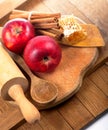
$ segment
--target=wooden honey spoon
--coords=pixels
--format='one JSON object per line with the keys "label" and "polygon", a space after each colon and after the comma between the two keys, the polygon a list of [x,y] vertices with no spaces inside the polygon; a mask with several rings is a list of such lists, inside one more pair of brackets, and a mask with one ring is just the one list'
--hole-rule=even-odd
{"label": "wooden honey spoon", "polygon": [[14,55],[13,58],[18,65],[30,76],[31,80],[31,86],[30,93],[33,100],[40,105],[45,105],[55,100],[58,94],[58,90],[55,84],[52,83],[46,80],[40,78],[33,74],[29,68],[24,61],[22,57],[18,55]]}

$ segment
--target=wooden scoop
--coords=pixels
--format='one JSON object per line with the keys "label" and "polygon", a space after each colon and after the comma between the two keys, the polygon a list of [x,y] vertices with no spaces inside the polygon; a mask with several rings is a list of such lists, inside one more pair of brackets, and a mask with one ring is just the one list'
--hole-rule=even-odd
{"label": "wooden scoop", "polygon": [[16,55],[12,57],[14,58],[14,59],[19,66],[21,66],[24,71],[27,72],[28,76],[29,75],[31,79],[31,88],[30,92],[31,96],[35,102],[39,104],[40,105],[45,105],[55,100],[58,94],[58,90],[56,86],[52,83],[46,80],[44,80],[38,77],[32,73],[26,64],[21,56],[17,55]]}
{"label": "wooden scoop", "polygon": [[3,99],[8,100],[12,100],[12,99],[16,101],[16,102],[19,106],[24,117],[27,121],[27,122],[31,123],[35,122],[35,121],[40,119],[40,114],[39,112],[34,105],[30,102],[29,101],[25,96],[24,93],[29,88],[29,84],[27,79],[24,76],[17,66],[14,62],[9,55],[2,46],[1,44],[0,46],[0,83],[1,97],[2,95]]}

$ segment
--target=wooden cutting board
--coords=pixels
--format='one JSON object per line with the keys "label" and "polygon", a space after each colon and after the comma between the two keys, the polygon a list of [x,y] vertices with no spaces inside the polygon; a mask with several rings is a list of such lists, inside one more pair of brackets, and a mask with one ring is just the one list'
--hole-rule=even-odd
{"label": "wooden cutting board", "polygon": [[69,98],[77,92],[81,86],[84,76],[86,73],[95,62],[98,56],[98,49],[96,48],[76,48],[72,47],[62,46],[62,59],[60,63],[57,68],[53,72],[44,74],[37,74],[38,76],[42,78],[50,81],[55,84],[56,84],[58,91],[58,95],[56,99],[52,103],[48,104],[45,106],[38,105],[39,109],[43,109],[47,108],[52,107],[63,102]]}

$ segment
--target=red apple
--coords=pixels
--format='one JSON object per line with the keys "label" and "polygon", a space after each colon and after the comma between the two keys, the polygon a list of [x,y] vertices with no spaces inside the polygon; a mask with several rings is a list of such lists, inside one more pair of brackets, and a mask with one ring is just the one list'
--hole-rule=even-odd
{"label": "red apple", "polygon": [[26,63],[29,67],[33,73],[40,72],[49,72],[55,69],[59,63],[61,59],[62,54],[61,49],[58,43],[52,38],[48,36],[42,35],[44,36],[37,36],[31,39],[27,44],[24,50],[23,56]]}
{"label": "red apple", "polygon": [[22,53],[23,50],[29,40],[35,36],[35,31],[33,26],[28,20],[20,18],[14,18],[16,19],[9,20],[4,26],[2,32],[2,39],[3,43],[6,47],[7,48],[11,51],[15,53]]}

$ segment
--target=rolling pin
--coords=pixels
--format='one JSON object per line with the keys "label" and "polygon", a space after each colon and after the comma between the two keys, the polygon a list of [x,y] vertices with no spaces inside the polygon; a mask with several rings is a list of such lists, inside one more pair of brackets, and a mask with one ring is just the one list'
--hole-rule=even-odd
{"label": "rolling pin", "polygon": [[7,51],[1,46],[3,45],[0,45],[0,87],[1,97],[6,100],[12,100],[12,99],[16,101],[16,102],[20,108],[21,111],[25,119],[28,123],[33,123],[38,120],[40,119],[40,114],[37,108],[25,97],[24,92],[26,92],[29,87],[29,83],[28,81],[19,69],[15,63],[11,58]]}

